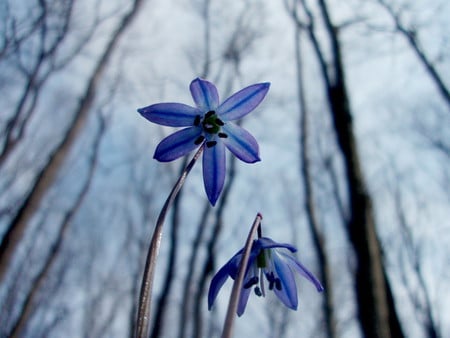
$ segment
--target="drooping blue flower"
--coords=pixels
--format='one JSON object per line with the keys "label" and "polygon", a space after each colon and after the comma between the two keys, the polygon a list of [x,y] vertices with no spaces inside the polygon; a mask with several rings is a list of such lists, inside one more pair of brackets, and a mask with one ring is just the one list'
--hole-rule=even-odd
{"label": "drooping blue flower", "polygon": [[191,82],[190,89],[196,107],[178,103],[159,103],[138,109],[139,113],[150,121],[162,125],[176,127],[188,127],[174,133],[163,139],[157,147],[153,157],[159,161],[166,162],[174,160],[190,152],[200,146],[205,146],[203,157],[203,176],[205,189],[210,203],[214,206],[223,188],[225,177],[225,147],[241,160],[247,163],[252,163],[260,161],[258,144],[254,137],[246,130],[230,122],[241,118],[255,109],[264,98],[269,89],[270,83],[260,83],[249,86],[235,93],[223,102],[219,104],[219,97],[217,89],[214,84],[205,80],[198,78]]}
{"label": "drooping blue flower", "polygon": [[[237,310],[238,317],[243,314],[252,288],[254,287],[255,294],[259,296],[265,296],[264,276],[268,285],[268,289],[274,292],[284,305],[291,309],[296,310],[298,305],[297,288],[294,273],[296,272],[311,282],[319,292],[324,291],[323,287],[316,277],[303,265],[285,250],[286,249],[292,252],[297,252],[296,248],[289,244],[285,244],[277,243],[267,237],[263,237],[253,241],[247,268],[244,279]],[[233,279],[237,277],[243,254],[243,249],[241,249],[216,273],[211,282],[208,295],[208,308],[211,309],[220,289],[229,276]]]}

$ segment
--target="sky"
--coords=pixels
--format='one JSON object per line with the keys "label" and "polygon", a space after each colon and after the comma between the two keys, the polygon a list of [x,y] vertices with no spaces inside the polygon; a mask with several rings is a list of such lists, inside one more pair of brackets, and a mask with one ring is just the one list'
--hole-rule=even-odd
{"label": "sky", "polygon": [[[62,215],[72,204],[85,178],[99,113],[106,117],[107,131],[101,143],[99,161],[90,190],[72,225],[58,270],[65,286],[55,291],[48,301],[51,305],[37,311],[30,327],[39,327],[39,319],[55,317],[56,309],[67,308],[69,313],[54,332],[55,337],[67,327],[78,338],[77,328],[88,323],[84,309],[98,293],[104,314],[121,292],[125,295],[136,282],[133,278],[139,258],[138,247],[145,246],[158,212],[174,181],[181,162],[159,163],[152,158],[155,147],[164,136],[174,132],[173,128],[155,126],[141,117],[135,109],[157,102],[180,102],[193,105],[188,83],[203,73],[205,23],[199,11],[201,0],[152,0],[145,3],[135,21],[122,39],[102,79],[89,122],[58,177],[57,183],[47,196],[26,237],[23,251],[34,250],[38,262],[54,238]],[[450,178],[450,159],[428,144],[426,135],[437,135],[445,141],[450,133],[448,112],[434,85],[403,37],[392,32],[392,22],[374,1],[328,1],[333,21],[337,24],[344,23],[340,35],[357,140],[365,177],[374,201],[377,228],[403,320],[410,324],[414,314],[402,275],[406,250],[401,239],[395,197],[400,196],[413,242],[420,254],[420,264],[433,305],[433,311],[445,333],[450,332],[450,324],[444,317],[450,303],[446,292],[448,276],[450,224],[448,220],[450,196],[446,188]],[[241,247],[256,213],[262,212],[264,232],[280,242],[292,240],[299,249],[298,258],[316,272],[316,260],[304,215],[299,156],[297,77],[294,49],[294,27],[282,1],[245,1],[227,2],[212,0],[210,7],[210,65],[206,78],[216,84],[222,100],[244,86],[260,82],[271,82],[270,92],[259,108],[243,120],[242,124],[259,142],[262,161],[251,165],[237,162],[237,174],[225,209],[224,228],[216,246],[218,267]],[[0,198],[1,207],[13,205],[26,193],[38,169],[46,160],[51,149],[62,135],[85,87],[87,78],[113,29],[129,5],[129,1],[100,2],[101,24],[87,45],[70,64],[49,79],[23,144],[3,171],[0,187],[4,187],[10,178],[13,183]],[[339,194],[345,200],[342,162],[336,145],[318,66],[307,38],[304,34],[301,40],[305,89],[310,110],[310,149],[316,198],[336,282],[336,301],[340,308],[338,330],[343,337],[358,337],[350,275],[352,260],[333,193],[331,178],[324,165],[324,159],[330,160],[338,176]],[[450,13],[450,5],[444,1],[417,0],[412,2],[395,1],[395,7],[403,9],[405,22],[416,28],[422,46],[445,79],[450,75],[449,29],[446,21]],[[205,200],[200,165],[196,165],[183,188],[180,252],[174,289],[180,289],[186,273],[187,258]],[[300,280],[300,310],[291,313],[287,337],[296,337],[298,332],[312,337],[321,329],[316,317],[321,299],[312,287]],[[253,297],[244,317],[237,321],[237,337],[269,332],[267,313],[271,308],[268,301]],[[60,55],[64,55],[89,28],[94,18],[94,2],[76,1],[73,22],[74,31]],[[6,88],[0,99],[11,112],[22,82],[0,59],[1,88]],[[124,335],[132,302],[129,297],[123,296],[125,306],[117,312],[115,324],[106,331],[111,337]],[[238,67],[224,58],[227,43],[234,34],[245,49]],[[204,312],[205,318],[220,326],[231,287],[229,282],[220,293],[216,310],[211,314]],[[166,232],[162,245],[155,291],[160,291],[170,238]],[[175,292],[170,297],[171,311],[177,312],[181,296]],[[413,324],[405,326],[409,337],[423,337]],[[5,228],[9,218],[1,217],[0,230]],[[74,300],[67,305],[66,294],[74,294]],[[34,248],[33,234],[41,234]],[[112,291],[101,294],[104,284]],[[235,33],[237,23],[245,28]],[[319,30],[321,43],[325,42],[323,32]],[[249,44],[246,39],[249,35],[256,38]],[[13,271],[19,270],[20,256]],[[8,116],[2,113],[0,123]],[[413,288],[417,281],[411,276]]]}

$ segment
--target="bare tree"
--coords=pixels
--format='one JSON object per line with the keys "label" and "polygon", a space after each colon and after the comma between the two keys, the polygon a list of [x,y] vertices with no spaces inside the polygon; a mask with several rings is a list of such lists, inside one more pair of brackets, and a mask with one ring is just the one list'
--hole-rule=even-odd
{"label": "bare tree", "polygon": [[[405,264],[412,267],[413,274],[408,273],[405,265],[399,269],[402,276],[402,282],[414,307],[415,312],[424,329],[427,338],[438,338],[442,337],[441,330],[433,313],[433,306],[429,288],[425,280],[421,259],[421,255],[420,244],[415,243],[413,236],[404,208],[400,188],[398,187],[394,190],[395,209],[400,228],[400,234],[402,243],[402,247],[406,255],[406,260]],[[417,283],[413,283],[410,279],[414,279]]]}
{"label": "bare tree", "polygon": [[334,25],[330,16],[328,6],[324,0],[317,0],[318,10],[325,34],[327,47],[330,51],[330,56],[328,61],[316,32],[318,19],[318,15],[312,12],[305,0],[295,4],[303,9],[306,18],[305,22],[298,22],[306,31],[313,48],[320,70],[337,140],[344,162],[349,202],[349,219],[347,223],[347,230],[349,238],[354,250],[356,261],[356,291],[358,307],[358,315],[361,327],[365,337],[381,338],[394,337],[404,337],[396,312],[393,299],[382,259],[380,245],[376,232],[375,221],[372,203],[365,180],[362,169],[353,128],[352,115],[345,75],[341,46],[339,40],[339,27]]}
{"label": "bare tree", "polygon": [[29,221],[37,210],[43,198],[48,190],[52,185],[60,169],[71,149],[81,131],[84,127],[91,107],[94,101],[99,83],[107,67],[108,62],[117,46],[120,38],[133,21],[144,0],[134,0],[131,9],[125,14],[112,34],[105,48],[92,73],[85,91],[79,105],[76,110],[72,121],[66,133],[61,141],[56,148],[51,154],[48,162],[41,170],[37,176],[36,180],[23,202],[14,218],[8,226],[0,246],[0,281],[4,279],[12,256],[21,239]]}
{"label": "bare tree", "polygon": [[300,115],[299,132],[301,175],[305,204],[304,206],[310,231],[312,235],[314,247],[318,258],[319,274],[319,278],[322,282],[326,291],[324,295],[322,308],[325,319],[326,336],[330,338],[336,337],[336,321],[334,312],[333,295],[333,288],[329,262],[327,254],[324,235],[318,220],[317,211],[314,199],[313,182],[310,170],[309,143],[308,110],[304,89],[302,56],[301,45],[301,33],[303,30],[295,8],[289,8],[289,4],[285,1],[286,7],[290,14],[293,18],[295,26],[295,56],[297,72],[298,96]]}
{"label": "bare tree", "polygon": [[397,11],[391,3],[385,0],[376,0],[387,12],[393,21],[397,32],[401,34],[405,38],[411,49],[417,57],[436,86],[437,89],[450,111],[450,91],[444,80],[444,77],[439,72],[431,59],[421,45],[418,32],[414,27],[409,27],[403,22],[401,9]]}
{"label": "bare tree", "polygon": [[[35,110],[39,94],[42,88],[44,83],[54,71],[54,64],[57,51],[64,41],[69,30],[72,15],[73,1],[69,1],[60,6],[55,3],[48,3],[44,0],[39,0],[39,15],[37,20],[31,23],[37,27],[32,27],[22,36],[17,38],[13,37],[13,42],[6,43],[5,45],[14,44],[8,49],[13,49],[15,60],[17,60],[17,67],[25,79],[24,89],[19,98],[15,109],[10,118],[5,123],[3,146],[0,153],[0,167],[2,166],[20,140],[22,139],[25,129]],[[30,61],[30,57],[27,53],[22,51],[26,45],[24,43],[27,39],[29,33],[35,30],[39,41],[35,59]],[[57,25],[54,24],[55,19],[62,21]]]}
{"label": "bare tree", "polygon": [[58,257],[68,229],[74,217],[77,213],[83,202],[89,190],[97,166],[100,143],[105,131],[105,122],[102,117],[100,121],[100,126],[93,144],[93,152],[89,161],[89,167],[86,181],[85,181],[79,194],[73,206],[65,214],[56,239],[44,264],[40,271],[34,279],[31,290],[29,291],[24,303],[22,309],[11,330],[8,336],[11,337],[20,337],[22,331],[27,323],[33,308],[35,300],[54,263]]}
{"label": "bare tree", "polygon": [[[0,153],[0,169],[4,166],[7,160],[24,138],[27,127],[35,114],[39,99],[46,91],[46,83],[59,72],[65,68],[76,58],[91,39],[100,22],[106,18],[100,18],[96,15],[94,22],[83,36],[72,46],[66,41],[76,33],[72,23],[73,19],[74,5],[73,0],[63,2],[44,0],[38,0],[36,4],[28,5],[26,16],[17,18],[11,15],[7,19],[6,27],[4,34],[4,45],[0,57],[5,67],[12,68],[16,74],[14,76],[24,83],[13,110],[3,123],[2,146]],[[30,45],[36,45],[35,49],[30,49]]]}

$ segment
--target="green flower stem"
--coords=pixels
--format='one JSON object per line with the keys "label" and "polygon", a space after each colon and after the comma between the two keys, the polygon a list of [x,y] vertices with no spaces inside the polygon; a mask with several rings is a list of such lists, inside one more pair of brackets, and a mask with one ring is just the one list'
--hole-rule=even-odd
{"label": "green flower stem", "polygon": [[247,240],[244,248],[244,252],[240,266],[237,278],[234,282],[230,298],[227,312],[221,338],[231,338],[232,336],[234,320],[235,318],[241,291],[245,274],[247,267],[250,254],[253,243],[253,239],[257,232],[260,233],[260,225],[262,218],[262,214],[258,213],[253,223],[247,238]]}
{"label": "green flower stem", "polygon": [[136,327],[136,338],[148,338],[149,334],[149,328],[152,291],[156,264],[162,237],[162,232],[165,218],[170,207],[173,203],[183,184],[187,176],[200,156],[204,148],[203,144],[195,154],[177,181],[169,195],[159,215],[153,234],[147,256],[140,292],[138,312]]}

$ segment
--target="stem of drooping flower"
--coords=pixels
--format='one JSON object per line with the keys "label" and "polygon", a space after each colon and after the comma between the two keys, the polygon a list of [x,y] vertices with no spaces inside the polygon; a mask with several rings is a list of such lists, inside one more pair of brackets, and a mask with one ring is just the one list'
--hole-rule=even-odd
{"label": "stem of drooping flower", "polygon": [[163,226],[165,218],[169,209],[181,188],[187,176],[200,156],[204,148],[204,143],[198,150],[188,164],[171,191],[159,215],[150,244],[146,260],[143,278],[140,292],[138,312],[136,327],[136,338],[148,338],[149,332],[150,313],[151,303],[151,299],[153,283],[157,258],[161,242]]}
{"label": "stem of drooping flower", "polygon": [[238,275],[234,282],[230,298],[227,312],[223,329],[221,338],[232,338],[233,327],[235,316],[237,309],[244,278],[247,267],[250,254],[253,243],[253,239],[258,231],[262,218],[262,214],[258,213],[253,223],[249,233],[247,239],[244,249],[243,255],[239,269]]}

